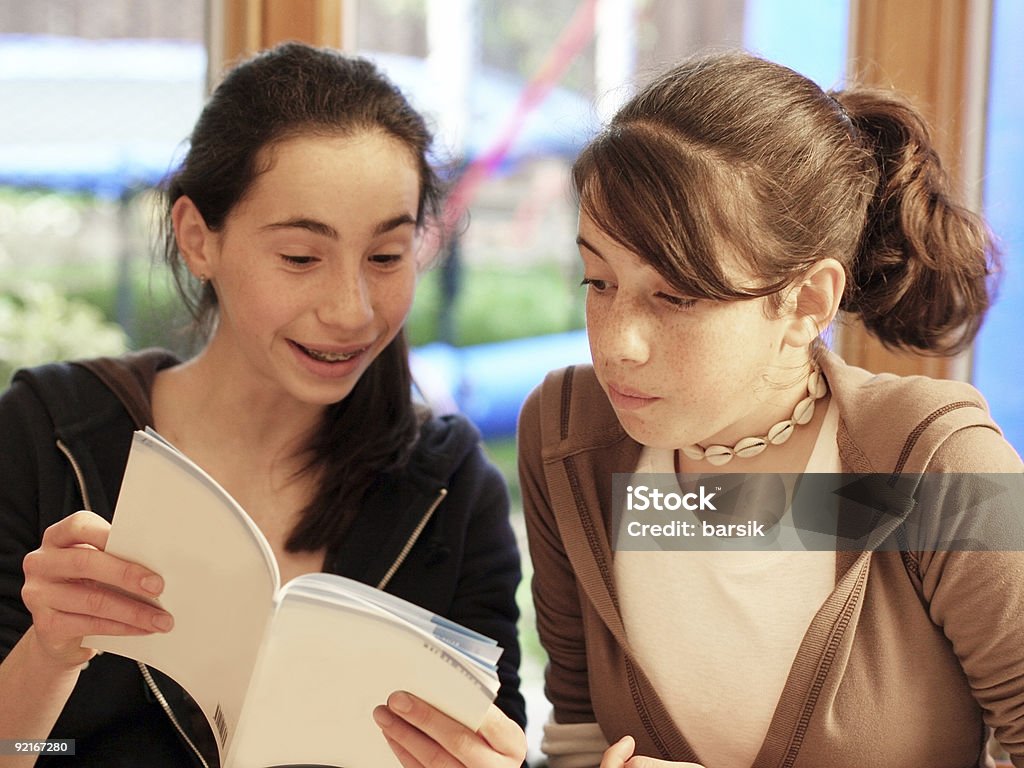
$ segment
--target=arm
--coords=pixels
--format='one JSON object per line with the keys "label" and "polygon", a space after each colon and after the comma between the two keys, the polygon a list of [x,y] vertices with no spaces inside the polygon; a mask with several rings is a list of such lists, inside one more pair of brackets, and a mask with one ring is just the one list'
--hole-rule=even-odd
{"label": "arm", "polygon": [[[919,553],[922,587],[932,620],[941,627],[951,642],[988,724],[1017,767],[1024,768],[1024,646],[1020,640],[1024,635],[1024,551],[944,551]],[[1013,449],[991,429],[973,428],[954,433],[936,453],[934,463],[945,471],[988,473],[1014,473],[1019,476],[1023,468]],[[1017,533],[1024,524],[1024,501],[1017,497],[1007,499],[1018,522]],[[971,504],[969,500],[957,498],[956,505]]]}
{"label": "arm", "polygon": [[[31,740],[46,739],[77,682],[81,666],[62,668],[53,664],[37,639],[31,626],[0,665],[0,739]],[[11,757],[4,764],[12,767],[34,765],[36,755],[26,755],[22,757]]]}
{"label": "arm", "polygon": [[[39,455],[43,431],[40,406],[23,385],[14,384],[0,401],[0,616],[0,738],[46,738],[77,682],[80,669],[94,652],[80,648],[82,635],[98,630],[124,634],[153,630],[152,617],[164,613],[100,587],[97,582],[106,582],[132,593],[156,595],[161,585],[157,579],[155,591],[143,588],[143,580],[155,574],[103,554],[109,524],[92,513],[80,513],[53,525],[40,537],[39,482]],[[30,757],[22,763],[29,766],[35,759]]]}
{"label": "arm", "polygon": [[595,723],[596,719],[590,699],[586,645],[583,630],[583,621],[576,578],[563,547],[554,514],[548,498],[541,449],[541,411],[538,389],[526,401],[519,421],[519,470],[530,553],[533,566],[532,590],[539,637],[549,659],[545,674],[545,692],[554,708],[554,720],[558,723]]}
{"label": "arm", "polygon": [[[464,534],[464,549],[455,592],[448,615],[453,620],[495,639],[504,650],[498,664],[500,684],[496,705],[522,728],[526,722],[525,704],[519,689],[520,651],[517,628],[519,613],[516,594],[521,578],[520,553],[510,522],[508,492],[502,475],[485,457],[480,449],[476,447],[451,479],[449,499],[469,509],[469,517]],[[463,487],[472,493],[465,499],[453,498]]]}
{"label": "arm", "polygon": [[609,744],[597,723],[556,723],[553,717],[550,713],[544,728],[543,737],[540,746],[550,768],[593,768],[601,762],[602,754],[608,750]]}

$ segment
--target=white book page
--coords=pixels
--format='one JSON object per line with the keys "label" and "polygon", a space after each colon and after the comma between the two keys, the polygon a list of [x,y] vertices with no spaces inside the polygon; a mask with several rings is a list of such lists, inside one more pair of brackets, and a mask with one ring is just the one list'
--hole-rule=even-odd
{"label": "white book page", "polygon": [[473,729],[478,728],[495,694],[460,657],[423,632],[388,615],[379,608],[355,602],[347,606],[294,586],[301,576],[283,589],[249,689],[235,741],[226,761],[226,768],[253,768],[281,764],[313,764],[363,768],[401,768],[371,716],[374,707],[385,702],[389,694],[397,690],[409,690]]}
{"label": "white book page", "polygon": [[140,660],[170,676],[196,700],[208,718],[224,753],[234,732],[279,581],[278,568],[269,544],[237,504],[213,479],[161,439],[138,431],[133,442],[106,551],[154,570],[164,578],[165,589],[158,602],[174,617],[174,627],[170,633],[135,637],[91,636],[82,645]]}
{"label": "white book page", "polygon": [[300,577],[302,589],[321,588],[328,594],[344,595],[347,599],[357,598],[377,606],[405,620],[457,649],[478,664],[494,670],[503,650],[493,639],[391,594],[355,580],[331,574],[307,574]]}

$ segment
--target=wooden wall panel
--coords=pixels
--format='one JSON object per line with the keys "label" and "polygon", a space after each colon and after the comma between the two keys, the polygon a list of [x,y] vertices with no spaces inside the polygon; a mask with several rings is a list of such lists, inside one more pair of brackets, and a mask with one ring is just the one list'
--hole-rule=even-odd
{"label": "wooden wall panel", "polygon": [[234,61],[284,41],[295,40],[321,46],[341,47],[343,37],[342,28],[344,0],[210,0],[211,4],[211,71],[218,73]]}

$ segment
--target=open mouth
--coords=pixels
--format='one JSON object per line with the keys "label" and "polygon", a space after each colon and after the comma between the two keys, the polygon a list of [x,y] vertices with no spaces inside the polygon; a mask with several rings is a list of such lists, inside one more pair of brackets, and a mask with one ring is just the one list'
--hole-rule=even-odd
{"label": "open mouth", "polygon": [[366,351],[366,347],[361,348],[348,352],[325,352],[306,347],[295,342],[295,345],[311,358],[320,362],[331,363],[345,362],[354,358]]}

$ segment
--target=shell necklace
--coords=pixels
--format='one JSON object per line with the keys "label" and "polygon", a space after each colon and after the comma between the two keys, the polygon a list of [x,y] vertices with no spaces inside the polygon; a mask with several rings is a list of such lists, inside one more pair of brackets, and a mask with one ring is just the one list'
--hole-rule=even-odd
{"label": "shell necklace", "polygon": [[715,444],[704,447],[698,444],[687,445],[681,450],[688,458],[696,461],[705,460],[716,466],[724,465],[735,457],[751,458],[760,454],[770,445],[781,445],[789,439],[797,426],[806,424],[813,418],[816,401],[825,396],[828,391],[827,383],[818,366],[813,363],[806,384],[807,395],[796,405],[790,418],[776,423],[762,436],[743,438],[732,446]]}

